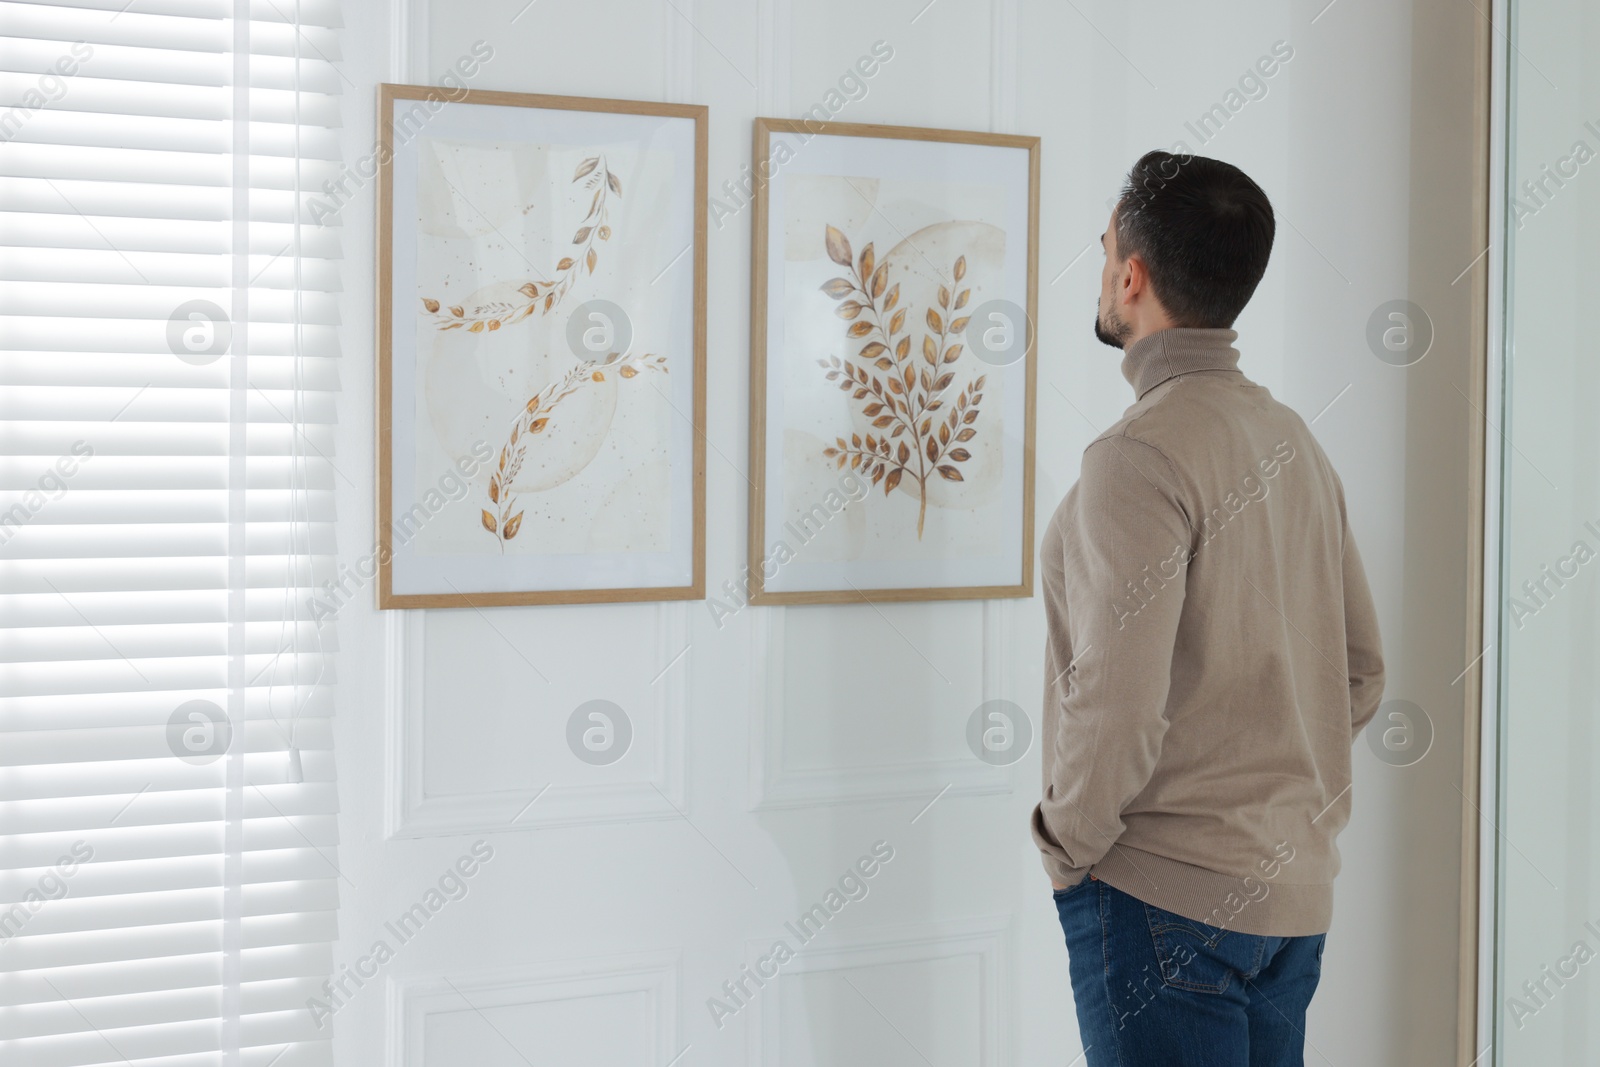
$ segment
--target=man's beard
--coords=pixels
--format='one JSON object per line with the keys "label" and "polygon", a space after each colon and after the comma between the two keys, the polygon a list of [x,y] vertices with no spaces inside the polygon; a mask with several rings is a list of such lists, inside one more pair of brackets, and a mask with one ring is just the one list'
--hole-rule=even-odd
{"label": "man's beard", "polygon": [[1131,332],[1131,328],[1126,321],[1117,317],[1114,306],[1109,316],[1110,320],[1110,330],[1102,323],[1097,302],[1097,310],[1095,322],[1095,337],[1103,344],[1121,349],[1125,347],[1125,341]]}

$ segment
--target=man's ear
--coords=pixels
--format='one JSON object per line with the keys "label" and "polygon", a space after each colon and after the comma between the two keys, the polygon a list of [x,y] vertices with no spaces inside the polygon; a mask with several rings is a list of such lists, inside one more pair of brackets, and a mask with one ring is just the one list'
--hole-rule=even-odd
{"label": "man's ear", "polygon": [[1123,298],[1128,302],[1141,295],[1150,296],[1150,283],[1148,270],[1141,257],[1136,254],[1130,254],[1126,262],[1123,284]]}

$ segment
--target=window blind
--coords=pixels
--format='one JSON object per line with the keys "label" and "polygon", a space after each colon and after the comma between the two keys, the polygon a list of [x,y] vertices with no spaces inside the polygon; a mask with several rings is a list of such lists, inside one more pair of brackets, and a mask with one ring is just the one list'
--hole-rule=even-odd
{"label": "window blind", "polygon": [[338,18],[335,0],[0,0],[0,1064],[32,1067],[328,1064],[331,1031],[306,1009],[330,971],[339,885],[330,690],[334,623],[313,618],[307,601],[333,570],[339,234],[306,207],[338,173]]}

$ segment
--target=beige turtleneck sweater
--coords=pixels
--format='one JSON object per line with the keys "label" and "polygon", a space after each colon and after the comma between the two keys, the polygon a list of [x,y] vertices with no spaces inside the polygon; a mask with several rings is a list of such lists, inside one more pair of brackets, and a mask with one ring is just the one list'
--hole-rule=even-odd
{"label": "beige turtleneck sweater", "polygon": [[1146,336],[1127,348],[1121,369],[1138,397],[1122,419],[1085,448],[1079,480],[1054,512],[1041,545],[1041,573],[1048,628],[1042,734],[1044,792],[1030,823],[1049,875],[1061,885],[1077,884],[1088,873],[1152,905],[1227,929],[1278,937],[1323,933],[1332,914],[1332,883],[1341,863],[1334,839],[1350,817],[1352,740],[1378,709],[1384,675],[1377,622],[1337,474],[1302,419],[1239,371],[1232,329],[1172,328]]}

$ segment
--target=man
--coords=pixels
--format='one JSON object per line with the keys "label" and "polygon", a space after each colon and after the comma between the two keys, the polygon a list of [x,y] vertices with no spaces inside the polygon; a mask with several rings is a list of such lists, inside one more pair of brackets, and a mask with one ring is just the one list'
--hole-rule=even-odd
{"label": "man", "polygon": [[1318,982],[1339,857],[1334,838],[1350,817],[1351,743],[1379,706],[1384,677],[1377,622],[1337,474],[1302,419],[1239,371],[1233,324],[1265,272],[1276,227],[1268,198],[1250,178],[1226,162],[1156,151],[1141,157],[1129,174],[1102,240],[1105,257],[1095,336],[1123,351],[1122,370],[1137,398],[1122,418],[1084,449],[1079,480],[1055,511],[1040,548],[1048,633],[1043,727],[1044,789],[1031,821],[1065,935],[1081,1036],[1089,1067],[1255,1067],[1303,1064],[1305,1010]]}

